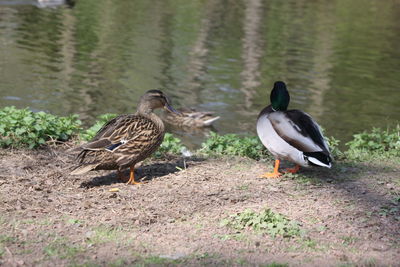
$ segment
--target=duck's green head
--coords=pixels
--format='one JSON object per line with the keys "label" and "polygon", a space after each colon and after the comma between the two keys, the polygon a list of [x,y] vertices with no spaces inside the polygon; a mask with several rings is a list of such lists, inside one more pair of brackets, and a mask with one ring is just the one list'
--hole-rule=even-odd
{"label": "duck's green head", "polygon": [[290,98],[289,93],[284,82],[280,81],[278,81],[274,83],[274,85],[273,89],[271,92],[270,99],[272,107],[274,111],[286,111],[289,104]]}

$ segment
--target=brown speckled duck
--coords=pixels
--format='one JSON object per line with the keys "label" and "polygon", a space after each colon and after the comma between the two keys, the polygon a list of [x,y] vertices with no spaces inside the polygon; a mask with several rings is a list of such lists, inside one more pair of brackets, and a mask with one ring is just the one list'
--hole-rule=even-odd
{"label": "brown speckled duck", "polygon": [[[98,132],[92,140],[73,150],[79,152],[77,159],[78,165],[70,174],[77,175],[81,174],[94,170],[117,170],[121,180],[128,180],[127,184],[138,184],[134,178],[134,170],[135,164],[145,159],[149,156],[159,147],[163,140],[165,132],[165,128],[162,121],[152,110],[159,108],[164,108],[170,112],[179,113],[171,107],[171,103],[168,97],[162,92],[158,90],[149,90],[140,99],[136,114],[129,114],[121,115],[107,122]],[[129,179],[122,178],[122,171],[129,167],[130,169],[130,175]]]}
{"label": "brown speckled duck", "polygon": [[163,120],[173,125],[176,125],[182,127],[199,128],[211,126],[213,122],[219,119],[219,116],[213,116],[214,112],[204,111],[197,111],[193,108],[188,108],[179,108],[178,110],[180,114],[172,113],[168,112],[164,112],[163,117],[162,115]]}

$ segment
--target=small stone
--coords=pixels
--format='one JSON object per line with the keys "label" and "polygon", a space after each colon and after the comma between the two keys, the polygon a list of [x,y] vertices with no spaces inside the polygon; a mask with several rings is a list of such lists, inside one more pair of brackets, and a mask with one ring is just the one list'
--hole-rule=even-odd
{"label": "small stone", "polygon": [[94,235],[95,234],[94,231],[89,231],[85,233],[85,238],[87,239],[91,239]]}

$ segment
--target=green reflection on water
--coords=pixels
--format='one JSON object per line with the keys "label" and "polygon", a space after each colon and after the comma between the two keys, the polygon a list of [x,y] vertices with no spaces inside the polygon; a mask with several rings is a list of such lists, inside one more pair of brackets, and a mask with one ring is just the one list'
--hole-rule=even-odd
{"label": "green reflection on water", "polygon": [[[259,110],[269,102],[269,93],[274,80],[284,80],[288,83],[292,101],[289,107],[301,109],[311,114],[326,129],[328,134],[346,140],[354,133],[376,126],[384,127],[398,123],[400,116],[400,51],[397,46],[400,40],[399,2],[366,0],[306,1],[252,0],[244,1],[222,0],[193,1],[177,0],[159,1],[137,0],[126,1],[106,0],[78,0],[74,8],[64,7],[41,9],[29,5],[0,6],[0,106],[13,105],[48,111],[61,115],[78,112],[88,123],[101,113],[125,113],[134,111],[139,97],[147,90],[162,87],[178,106],[188,106],[215,111],[223,117],[215,126],[219,132],[255,133],[255,121]],[[199,143],[202,137],[189,135],[187,139],[194,143]]]}

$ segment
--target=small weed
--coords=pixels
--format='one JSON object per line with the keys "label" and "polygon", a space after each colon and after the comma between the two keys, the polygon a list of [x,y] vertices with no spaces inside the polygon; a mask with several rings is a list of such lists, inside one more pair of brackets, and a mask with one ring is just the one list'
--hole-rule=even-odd
{"label": "small weed", "polygon": [[392,207],[388,206],[384,206],[380,208],[379,215],[380,215],[384,217],[392,216],[397,214],[399,211],[399,207]]}
{"label": "small weed", "polygon": [[193,226],[197,229],[203,229],[204,227],[204,225],[199,223],[198,223]]}
{"label": "small weed", "polygon": [[231,235],[229,234],[220,235],[216,234],[217,235],[212,236],[223,241],[229,240],[231,239]]}
{"label": "small weed", "polygon": [[116,267],[125,266],[127,265],[125,260],[123,259],[118,259],[108,264],[108,266],[112,267]]}
{"label": "small weed", "polygon": [[349,246],[355,243],[358,239],[357,237],[349,236],[344,236],[340,238],[344,241],[341,242],[346,246]]}
{"label": "small weed", "polygon": [[230,240],[243,241],[247,239],[245,235],[242,233],[237,233],[233,234],[229,234],[219,235],[214,235],[214,237],[219,239],[223,241]]}
{"label": "small weed", "polygon": [[90,262],[86,262],[84,263],[73,263],[67,266],[72,267],[99,267],[104,266],[96,263]]}
{"label": "small weed", "polygon": [[249,188],[249,184],[244,184],[239,186],[236,188],[239,190],[248,190]]}
{"label": "small weed", "polygon": [[209,138],[203,143],[202,142],[202,147],[199,152],[208,155],[221,155],[242,156],[247,157],[258,160],[262,158],[269,158],[270,155],[266,149],[262,144],[257,137],[242,137],[236,134],[219,135],[216,133],[212,132]]}
{"label": "small weed", "polygon": [[298,173],[292,174],[294,173],[285,173],[284,177],[286,178],[284,179],[290,179],[295,181],[299,183],[299,184],[310,185],[320,185],[322,184],[321,180],[318,179],[314,177],[310,177],[303,174]]}
{"label": "small weed", "polygon": [[234,262],[238,265],[243,266],[248,266],[249,264],[247,260],[245,259],[236,259],[236,262]]}
{"label": "small weed", "polygon": [[14,237],[7,235],[5,235],[1,234],[0,237],[0,244],[7,243],[12,243],[16,242],[17,239]]}
{"label": "small weed", "polygon": [[88,243],[93,244],[101,244],[109,242],[116,242],[123,236],[123,232],[121,229],[117,228],[109,228],[104,226],[100,226],[100,227],[95,228],[92,232],[90,236],[88,236]]}
{"label": "small weed", "polygon": [[349,263],[342,263],[338,265],[336,266],[338,267],[353,267],[356,265]]}
{"label": "small weed", "polygon": [[74,258],[78,253],[80,253],[84,252],[84,250],[81,246],[71,245],[69,241],[67,239],[63,238],[56,238],[49,244],[43,248],[44,253],[49,257],[56,257],[62,259],[70,258]]}
{"label": "small weed", "polygon": [[362,265],[363,266],[367,267],[371,267],[380,266],[377,263],[375,258],[367,258]]}
{"label": "small weed", "polygon": [[76,219],[71,218],[67,220],[67,222],[68,224],[79,225],[83,224],[83,221]]}
{"label": "small weed", "polygon": [[273,263],[265,264],[260,265],[260,267],[289,267],[289,264],[285,263],[281,263],[271,262]]}
{"label": "small weed", "polygon": [[291,221],[285,217],[281,214],[272,212],[270,209],[265,209],[259,213],[249,209],[247,209],[242,212],[231,216],[221,221],[220,226],[228,226],[238,230],[242,230],[246,228],[250,228],[257,232],[269,234],[272,237],[280,236],[287,237],[292,237],[301,235],[301,230],[297,222]]}
{"label": "small weed", "polygon": [[308,238],[301,240],[301,247],[304,249],[310,249],[315,250],[317,247],[317,242],[315,240],[307,239]]}
{"label": "small weed", "polygon": [[149,257],[141,258],[139,261],[139,265],[137,266],[153,266],[155,265],[160,266],[158,265],[163,266],[168,265],[168,266],[172,265],[176,265],[183,261],[183,259],[175,259],[162,256],[147,256]]}
{"label": "small weed", "polygon": [[54,224],[55,223],[51,220],[45,219],[43,220],[41,220],[37,222],[35,222],[36,224],[46,226]]}

